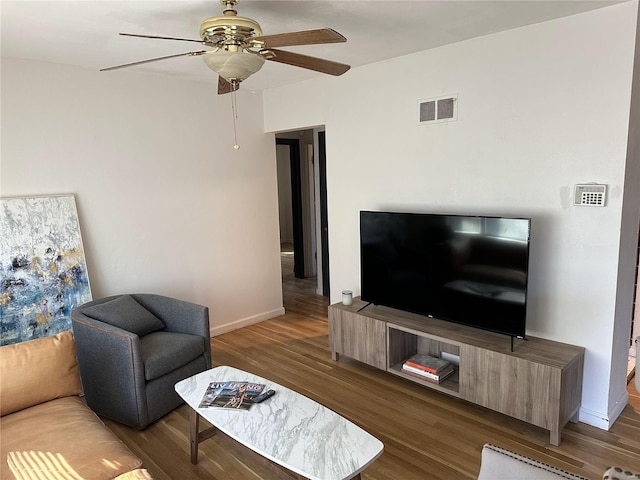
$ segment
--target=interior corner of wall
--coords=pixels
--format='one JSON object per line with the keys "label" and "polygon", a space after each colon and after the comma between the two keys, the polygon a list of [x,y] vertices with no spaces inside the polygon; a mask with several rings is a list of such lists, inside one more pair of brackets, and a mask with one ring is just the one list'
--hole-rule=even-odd
{"label": "interior corner of wall", "polygon": [[210,335],[213,337],[255,324],[265,320],[267,320],[281,316],[285,314],[285,310],[283,306],[275,309],[252,316],[241,319],[218,326],[210,326]]}
{"label": "interior corner of wall", "polygon": [[609,431],[628,403],[628,392],[625,390],[617,401],[611,406],[606,414],[585,408],[581,408],[579,412],[579,421],[604,430]]}

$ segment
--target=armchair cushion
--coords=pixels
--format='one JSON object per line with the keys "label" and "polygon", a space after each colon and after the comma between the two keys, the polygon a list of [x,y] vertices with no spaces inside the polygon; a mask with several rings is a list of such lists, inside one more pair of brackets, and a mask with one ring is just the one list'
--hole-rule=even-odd
{"label": "armchair cushion", "polygon": [[82,312],[89,317],[109,324],[135,334],[141,337],[155,331],[161,330],[165,328],[164,323],[148,310],[142,306],[130,295],[122,295],[112,300],[82,309]]}
{"label": "armchair cushion", "polygon": [[158,378],[194,360],[205,353],[205,342],[202,337],[188,334],[164,332],[154,332],[140,338],[140,346],[141,354],[144,364],[145,379],[148,381]]}

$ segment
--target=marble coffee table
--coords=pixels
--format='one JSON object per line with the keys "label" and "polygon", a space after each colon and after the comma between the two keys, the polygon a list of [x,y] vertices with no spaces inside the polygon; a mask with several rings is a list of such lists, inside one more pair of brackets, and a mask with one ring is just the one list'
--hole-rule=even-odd
{"label": "marble coffee table", "polygon": [[[218,430],[271,461],[305,478],[316,480],[333,480],[360,479],[360,473],[382,454],[383,443],[351,422],[331,410],[296,392],[266,379],[232,367],[220,366],[195,375],[176,384],[175,390],[191,408],[191,462],[197,464],[198,444],[212,436]],[[210,407],[198,408],[210,382],[245,381],[266,384],[265,390],[272,389],[276,391],[275,395],[261,403],[253,405],[249,410],[241,410]],[[199,417],[204,418],[214,426],[201,432],[199,428]]]}

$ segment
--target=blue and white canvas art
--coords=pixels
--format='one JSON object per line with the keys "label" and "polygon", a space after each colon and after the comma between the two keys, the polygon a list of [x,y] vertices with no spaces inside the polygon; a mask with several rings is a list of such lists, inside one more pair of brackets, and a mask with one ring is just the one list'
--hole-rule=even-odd
{"label": "blue and white canvas art", "polygon": [[76,307],[92,299],[74,195],[62,195],[46,197],[5,198],[0,200],[0,346],[52,335],[71,329],[70,313]]}

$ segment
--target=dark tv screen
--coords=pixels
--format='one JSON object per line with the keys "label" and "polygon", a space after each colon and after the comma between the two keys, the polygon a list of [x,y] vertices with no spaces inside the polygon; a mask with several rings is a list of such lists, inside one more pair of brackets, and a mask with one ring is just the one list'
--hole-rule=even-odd
{"label": "dark tv screen", "polygon": [[372,304],[386,306],[518,337],[525,337],[529,246],[530,219],[500,217],[361,211],[360,216],[361,260],[361,299]]}

